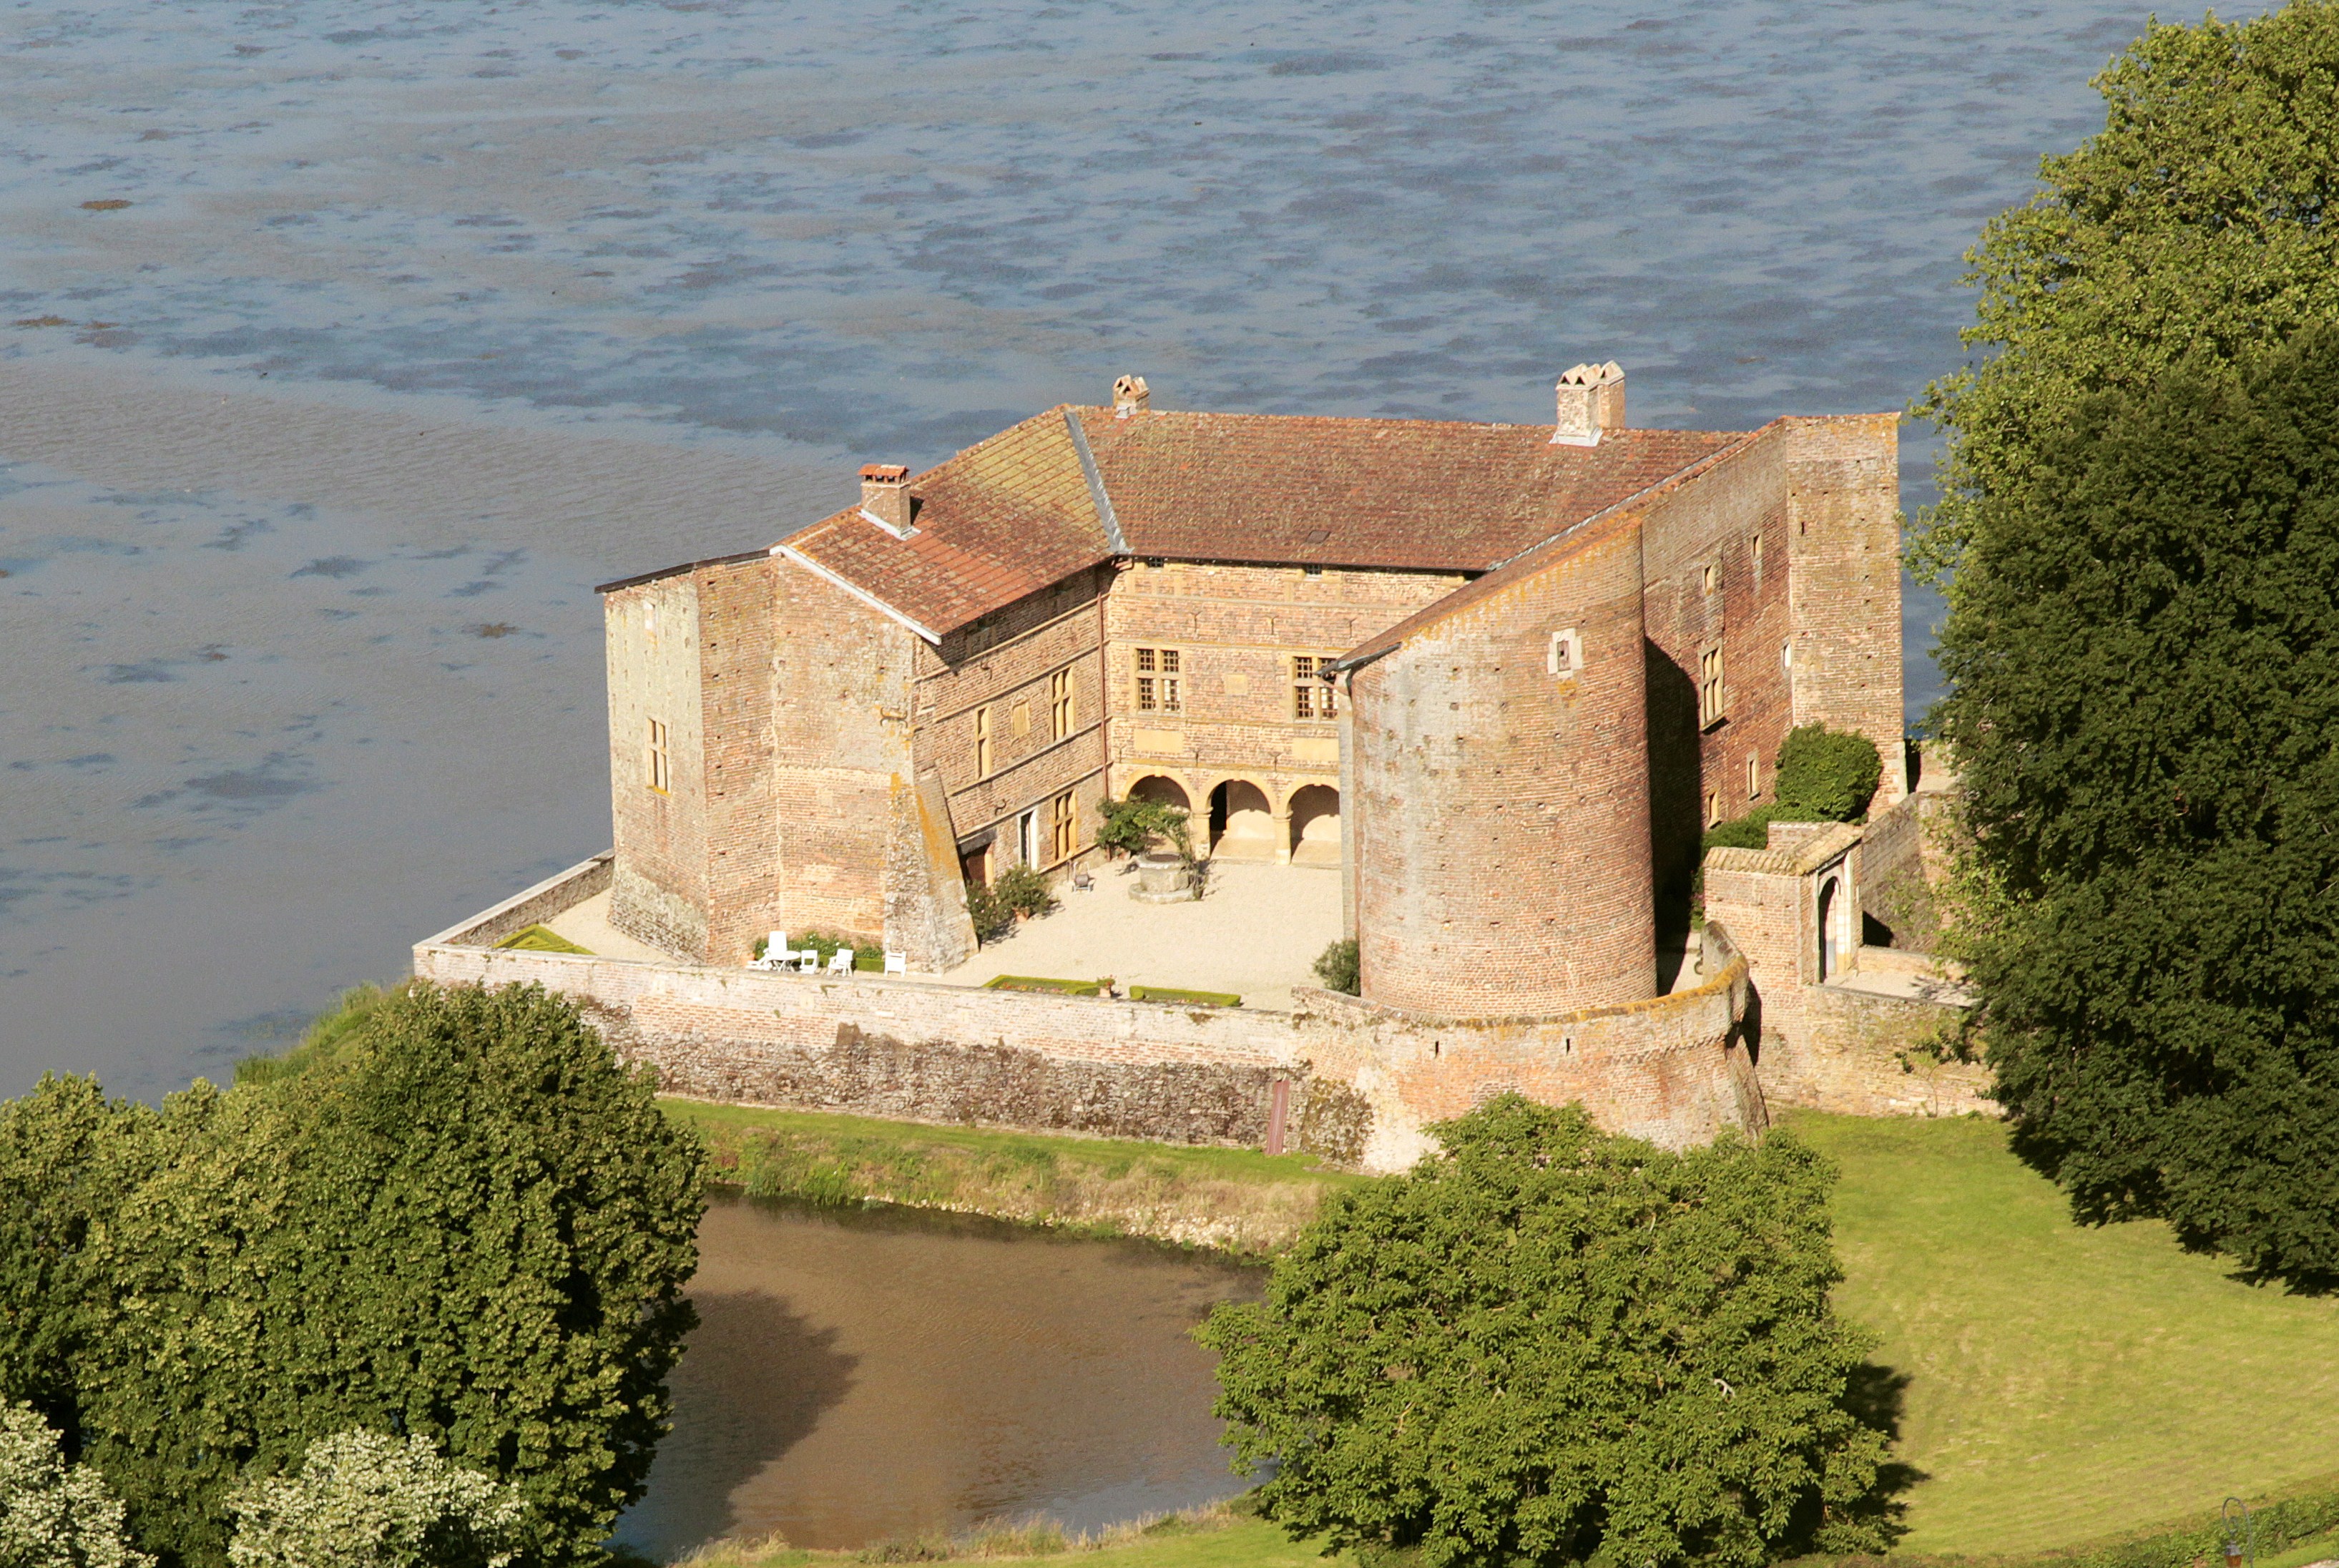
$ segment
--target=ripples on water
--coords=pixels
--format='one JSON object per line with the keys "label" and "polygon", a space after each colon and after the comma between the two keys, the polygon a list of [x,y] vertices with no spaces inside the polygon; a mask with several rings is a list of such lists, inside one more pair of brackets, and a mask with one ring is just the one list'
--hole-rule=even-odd
{"label": "ripples on water", "polygon": [[[1957,357],[1959,255],[1986,214],[2023,196],[2039,151],[2070,144],[2099,119],[2084,78],[2142,26],[2143,10],[2077,3],[1259,4],[1120,5],[301,4],[173,6],[107,0],[0,16],[0,1093],[64,1066],[149,1096],[280,1040],[342,983],[400,972],[409,942],[607,843],[597,579],[765,542],[842,499],[862,459],[928,462],[1050,402],[1099,399],[1115,371],[1144,371],[1165,406],[1541,419],[1554,371],[1588,356],[1625,361],[1636,421],[1735,428],[1782,412],[1897,407]],[[1931,691],[1922,601],[1910,616],[1912,705]],[[1922,499],[1925,448],[1910,443],[1911,501]]]}
{"label": "ripples on water", "polygon": [[794,1545],[836,1547],[1044,1513],[1078,1530],[1208,1502],[1238,1490],[1210,1415],[1213,1359],[1188,1336],[1215,1302],[1258,1296],[1258,1271],[1148,1243],[1077,1240],[998,1224],[911,1211],[816,1209],[718,1198],[702,1228],[703,1263],[691,1292],[703,1319],[673,1380],[677,1430],[660,1448],[648,1497],[626,1518],[619,1538],[652,1553],[675,1554],[724,1534],[782,1532]]}

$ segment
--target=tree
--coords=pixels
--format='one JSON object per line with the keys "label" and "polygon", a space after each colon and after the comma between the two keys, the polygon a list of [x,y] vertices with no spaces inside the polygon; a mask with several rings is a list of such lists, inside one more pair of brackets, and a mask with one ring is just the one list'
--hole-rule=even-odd
{"label": "tree", "polygon": [[1219,1411],[1242,1471],[1273,1464],[1259,1501],[1296,1538],[1322,1533],[1333,1546],[1417,1546],[1428,1564],[1705,1563],[1747,1568],[1801,1552],[1881,1552],[1894,1533],[1878,1484],[1887,1439],[1848,1407],[1869,1336],[1832,1316],[1827,1292],[1838,1278],[1827,1219],[1830,1168],[1787,1134],[1675,1153],[1599,1132],[1580,1108],[1549,1109],[1511,1095],[1434,1130],[1443,1148],[1408,1174],[1337,1195],[1275,1266],[1265,1302],[1219,1307],[1199,1336],[1220,1355]]}
{"label": "tree", "polygon": [[225,1563],[227,1497],[247,1476],[285,1473],[321,1438],[354,1427],[424,1436],[461,1464],[514,1483],[530,1507],[521,1550],[548,1565],[592,1562],[617,1512],[638,1497],[668,1410],[664,1381],[693,1317],[680,1289],[694,1267],[703,1157],[694,1139],[662,1117],[646,1078],[624,1070],[572,1003],[528,987],[491,991],[418,984],[373,1006],[352,1038],[294,1071],[222,1093],[205,1084],[170,1099],[148,1138],[153,1172],[120,1198],[112,1224],[93,1232],[79,1266],[106,1293],[73,1376],[85,1454],[122,1493],[142,1543],[190,1568]]}
{"label": "tree", "polygon": [[2107,106],[2106,129],[2068,154],[2042,160],[2040,192],[1990,222],[1968,260],[1967,281],[1980,288],[1978,318],[1962,340],[1988,357],[1931,386],[1916,411],[1945,426],[1941,503],[1924,516],[1911,563],[1936,577],[1957,564],[1984,498],[2010,500],[2053,479],[2041,459],[2042,444],[2068,432],[2082,400],[2101,390],[2143,393],[2184,362],[2206,370],[2285,341],[2300,326],[2339,317],[2339,4],[2297,0],[2280,10],[2237,23],[2155,24],[2094,82]]}
{"label": "tree", "polygon": [[129,1546],[124,1540],[123,1505],[110,1495],[96,1471],[66,1464],[60,1448],[60,1435],[27,1405],[0,1403],[0,1568],[152,1568],[152,1560]]}
{"label": "tree", "polygon": [[2253,1273],[2308,1281],[2339,1278],[2339,1215],[2331,1203],[2331,1172],[2339,1167],[2339,977],[2327,960],[2339,922],[2328,892],[2339,880],[2339,330],[2319,327],[2242,372],[2190,360],[2148,396],[2097,395],[2038,449],[2047,482],[1976,507],[1939,656],[1952,687],[1937,717],[1959,758],[1978,900],[1956,937],[1984,1003],[1981,1026],[2021,1149],[2068,1188],[2083,1219],[2163,1215],[2190,1244],[2227,1251]]}
{"label": "tree", "polygon": [[1194,857],[1190,838],[1189,814],[1182,808],[1133,795],[1118,801],[1108,798],[1098,804],[1103,821],[1096,834],[1097,843],[1130,855],[1143,853],[1158,842],[1166,843],[1190,863]]}
{"label": "tree", "polygon": [[1860,818],[1866,811],[1881,778],[1881,759],[1875,744],[1863,735],[1829,730],[1823,724],[1815,723],[1796,727],[1783,740],[1777,754],[1774,792],[1777,806],[1773,820],[1849,822]]}
{"label": "tree", "polygon": [[296,1477],[258,1478],[234,1492],[228,1505],[238,1524],[228,1554],[232,1568],[507,1568],[515,1560],[528,1511],[516,1491],[487,1474],[449,1464],[429,1440],[416,1435],[405,1442],[354,1428],[313,1445]]}

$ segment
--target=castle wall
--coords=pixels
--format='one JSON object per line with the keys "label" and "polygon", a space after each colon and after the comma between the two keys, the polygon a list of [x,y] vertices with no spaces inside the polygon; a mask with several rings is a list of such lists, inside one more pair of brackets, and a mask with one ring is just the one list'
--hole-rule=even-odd
{"label": "castle wall", "polygon": [[1788,419],[1788,514],[1793,646],[1791,678],[1794,725],[1818,723],[1866,735],[1877,745],[1884,767],[1875,805],[1880,811],[1908,794],[1903,706],[1897,414]]}
{"label": "castle wall", "polygon": [[[609,593],[604,603],[612,815],[617,854],[610,919],[619,931],[677,955],[702,959],[707,952],[708,852],[697,573],[685,571]],[[651,787],[650,724],[664,725],[670,776],[664,790]]]}
{"label": "castle wall", "polygon": [[1746,967],[1722,945],[1707,955],[1708,982],[1669,998],[1542,1018],[1442,1019],[1302,988],[1293,1013],[977,990],[877,975],[810,976],[677,963],[657,964],[485,947],[524,912],[546,920],[607,883],[607,857],[598,857],[415,947],[415,975],[441,984],[538,984],[576,999],[627,1060],[653,1065],[666,1091],[714,1100],[942,1122],[973,1122],[1191,1143],[1263,1144],[1276,1081],[1290,1083],[1292,1144],[1369,1170],[1403,1169],[1429,1148],[1426,1128],[1511,1090],[1554,1103],[1581,1102],[1601,1126],[1674,1147],[1764,1124],[1762,1100],[1733,1039],[1747,1001]]}
{"label": "castle wall", "polygon": [[[1538,1014],[1647,999],[1656,991],[1645,743],[1641,526],[1629,515],[1595,525],[1545,566],[1434,622],[1352,676],[1354,776],[1366,833],[1353,848],[1363,996],[1374,1003],[1450,1015]],[[1564,673],[1553,673],[1554,638],[1564,636],[1572,651]]]}
{"label": "castle wall", "polygon": [[[973,853],[989,843],[992,875],[1017,862],[1017,816],[1036,809],[1035,863],[1047,868],[1092,847],[1105,782],[1105,711],[1100,598],[1110,572],[1086,571],[996,612],[917,651],[917,754],[919,767],[939,778],[947,797],[951,833],[959,846]],[[1074,795],[1075,838],[1072,856],[1056,857],[1051,829],[1055,801],[1066,792]],[[1064,676],[1071,720],[1061,737],[1054,726],[1055,676]],[[990,768],[978,766],[978,719],[988,723]]]}
{"label": "castle wall", "polygon": [[[1650,502],[1644,520],[1643,616],[1649,645],[1647,695],[1653,860],[1657,886],[1675,901],[1685,901],[1707,823],[1740,815],[1772,798],[1777,749],[1791,725],[1791,703],[1783,653],[1790,637],[1787,474],[1788,431],[1774,427],[1684,485]],[[1723,704],[1719,719],[1701,722],[1701,656],[1716,648],[1722,653]]]}
{"label": "castle wall", "polygon": [[[1312,716],[1298,716],[1293,658],[1334,658],[1459,586],[1459,576],[1327,567],[1312,574],[1304,568],[1203,562],[1130,563],[1113,581],[1107,603],[1106,697],[1110,715],[1111,791],[1117,798],[1147,776],[1167,776],[1186,793],[1200,839],[1214,788],[1232,779],[1257,785],[1265,798],[1266,823],[1246,820],[1236,826],[1258,830],[1224,846],[1229,853],[1285,860],[1291,856],[1290,805],[1295,793],[1312,785],[1340,791],[1339,724],[1311,698]],[[1179,712],[1138,707],[1136,649],[1177,648],[1181,658]],[[1320,834],[1316,843],[1329,848],[1337,840]]]}

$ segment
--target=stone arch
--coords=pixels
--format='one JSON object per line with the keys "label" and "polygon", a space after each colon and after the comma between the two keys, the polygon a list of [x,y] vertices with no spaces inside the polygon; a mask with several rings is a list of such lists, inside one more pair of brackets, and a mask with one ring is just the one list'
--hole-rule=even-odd
{"label": "stone arch", "polygon": [[1840,874],[1831,873],[1821,881],[1817,898],[1818,929],[1818,978],[1823,982],[1838,974],[1847,955],[1842,950],[1840,929],[1847,903],[1843,892],[1843,879]]}
{"label": "stone arch", "polygon": [[1127,797],[1165,804],[1191,812],[1191,799],[1185,786],[1177,780],[1165,774],[1154,774],[1139,778],[1129,788]]}
{"label": "stone arch", "polygon": [[1337,866],[1341,859],[1340,797],[1337,787],[1313,783],[1294,789],[1287,804],[1288,821],[1288,847],[1291,864]]}
{"label": "stone arch", "polygon": [[1278,857],[1275,818],[1268,792],[1251,779],[1230,778],[1216,785],[1209,794],[1209,837],[1212,857],[1238,860],[1276,861]]}

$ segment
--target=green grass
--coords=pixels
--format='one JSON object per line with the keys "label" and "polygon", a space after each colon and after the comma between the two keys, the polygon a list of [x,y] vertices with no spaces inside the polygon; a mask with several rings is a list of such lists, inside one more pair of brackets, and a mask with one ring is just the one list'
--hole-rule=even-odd
{"label": "green grass", "polygon": [[982,1528],[955,1538],[937,1536],[919,1541],[923,1555],[880,1546],[855,1551],[810,1551],[780,1545],[724,1544],[684,1560],[692,1568],[808,1568],[893,1561],[1018,1561],[1050,1563],[1081,1568],[1355,1568],[1355,1558],[1346,1553],[1327,1559],[1316,1544],[1290,1543],[1277,1526],[1215,1508],[1159,1521],[1148,1527],[1120,1526],[1097,1538],[1066,1540],[1053,1530]]}
{"label": "green grass", "polygon": [[1248,1253],[1268,1252],[1284,1244],[1316,1213],[1325,1193],[1367,1178],[1320,1167],[1310,1155],[1268,1156],[1257,1149],[1183,1146],[912,1123],[669,1099],[662,1101],[670,1115],[698,1129],[711,1147],[716,1178],[756,1193],[834,1203],[876,1200],[958,1210],[1103,1234],[1140,1235]]}
{"label": "green grass", "polygon": [[2339,1299],[2302,1297],[2235,1281],[2222,1260],[2184,1253],[2158,1222],[2077,1228],[2059,1191],[2009,1154],[2003,1125],[1982,1119],[1878,1119],[1802,1112],[1787,1124],[1842,1168],[1834,1216],[1845,1276],[1838,1307],[1883,1336],[1874,1359],[1908,1376],[1899,1457],[1929,1475],[1910,1494],[1908,1553],[2017,1553],[2097,1540],[2216,1506],[2223,1496],[2279,1494],[2327,1476],[2339,1460]]}
{"label": "green grass", "polygon": [[1161,987],[1132,985],[1129,993],[1134,1001],[1201,1005],[1229,1008],[1239,1007],[1242,1001],[1241,995]]}
{"label": "green grass", "polygon": [[589,950],[565,938],[540,924],[531,924],[496,943],[496,948],[590,955]]}
{"label": "green grass", "polygon": [[1094,997],[1101,991],[1103,981],[1096,980],[1080,980],[1002,974],[986,982],[984,989],[1030,992],[1042,992]]}

